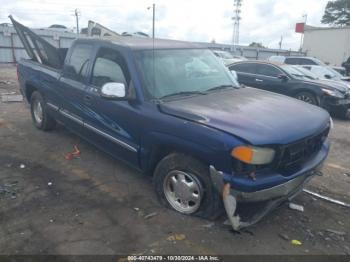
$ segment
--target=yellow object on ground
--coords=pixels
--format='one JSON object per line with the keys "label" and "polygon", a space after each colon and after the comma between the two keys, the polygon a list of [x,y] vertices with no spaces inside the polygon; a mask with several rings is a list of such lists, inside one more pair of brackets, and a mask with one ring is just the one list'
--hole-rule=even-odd
{"label": "yellow object on ground", "polygon": [[291,244],[294,245],[298,246],[302,245],[302,242],[298,240],[293,239],[292,241],[291,239]]}

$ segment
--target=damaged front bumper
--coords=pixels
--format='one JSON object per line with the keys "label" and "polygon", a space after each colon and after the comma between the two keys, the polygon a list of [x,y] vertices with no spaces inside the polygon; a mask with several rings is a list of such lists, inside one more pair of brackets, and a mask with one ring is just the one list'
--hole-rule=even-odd
{"label": "damaged front bumper", "polygon": [[[283,203],[292,200],[297,194],[301,192],[307,182],[316,175],[322,175],[320,170],[323,162],[328,154],[329,144],[327,143],[324,147],[303,169],[299,170],[292,179],[274,186],[250,192],[245,192],[238,190],[233,186],[233,182],[227,180],[227,175],[220,171],[216,170],[214,166],[210,166],[210,176],[215,188],[220,192],[222,192],[224,206],[229,220],[234,230],[238,230],[255,224],[271,211],[279,206]],[[256,212],[247,219],[242,220],[239,214],[237,214],[237,207],[238,203],[259,203],[264,203]]]}

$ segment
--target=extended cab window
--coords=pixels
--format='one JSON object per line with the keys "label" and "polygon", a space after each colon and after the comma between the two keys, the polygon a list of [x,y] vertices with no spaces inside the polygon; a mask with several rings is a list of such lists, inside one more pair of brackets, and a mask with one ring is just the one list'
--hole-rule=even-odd
{"label": "extended cab window", "polygon": [[126,64],[122,56],[115,50],[110,49],[102,48],[98,53],[93,69],[92,78],[91,83],[98,87],[102,87],[105,83],[112,82],[123,83],[127,85],[129,81],[129,75],[127,69]]}
{"label": "extended cab window", "polygon": [[260,75],[268,76],[273,77],[279,77],[277,76],[283,73],[278,69],[273,66],[264,64],[257,64],[256,67],[256,73]]}
{"label": "extended cab window", "polygon": [[82,81],[83,77],[85,77],[87,73],[87,70],[91,53],[92,51],[92,46],[87,44],[76,44],[73,50],[65,71],[65,75],[74,80],[78,81]]}
{"label": "extended cab window", "polygon": [[252,63],[241,63],[234,65],[230,66],[229,70],[233,70],[237,72],[246,73],[256,74],[256,64]]}

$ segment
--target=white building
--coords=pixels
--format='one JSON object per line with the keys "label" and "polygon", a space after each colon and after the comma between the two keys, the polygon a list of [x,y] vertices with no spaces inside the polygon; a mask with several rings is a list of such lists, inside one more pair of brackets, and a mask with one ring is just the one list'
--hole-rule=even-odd
{"label": "white building", "polygon": [[309,56],[315,57],[330,65],[339,66],[350,56],[350,26],[342,27],[319,27],[305,26],[303,46],[303,50]]}

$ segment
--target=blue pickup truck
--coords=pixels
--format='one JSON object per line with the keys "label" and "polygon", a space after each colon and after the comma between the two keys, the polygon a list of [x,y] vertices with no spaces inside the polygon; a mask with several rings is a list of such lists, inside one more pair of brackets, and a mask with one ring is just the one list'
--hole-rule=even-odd
{"label": "blue pickup truck", "polygon": [[[255,223],[272,209],[291,199],[300,192],[307,181],[315,175],[326,158],[329,150],[328,134],[331,127],[331,118],[325,110],[288,97],[252,88],[241,88],[228,70],[211,51],[191,43],[177,41],[132,37],[123,37],[107,39],[77,39],[68,50],[57,49],[25,27],[11,19],[31,59],[18,62],[18,76],[22,92],[30,105],[33,122],[38,129],[45,131],[53,129],[58,122],[104,151],[142,171],[153,176],[155,191],[163,204],[181,213],[214,219],[225,209],[235,230]],[[257,203],[264,205],[252,215],[245,217],[237,212],[237,206],[244,202]]]}

